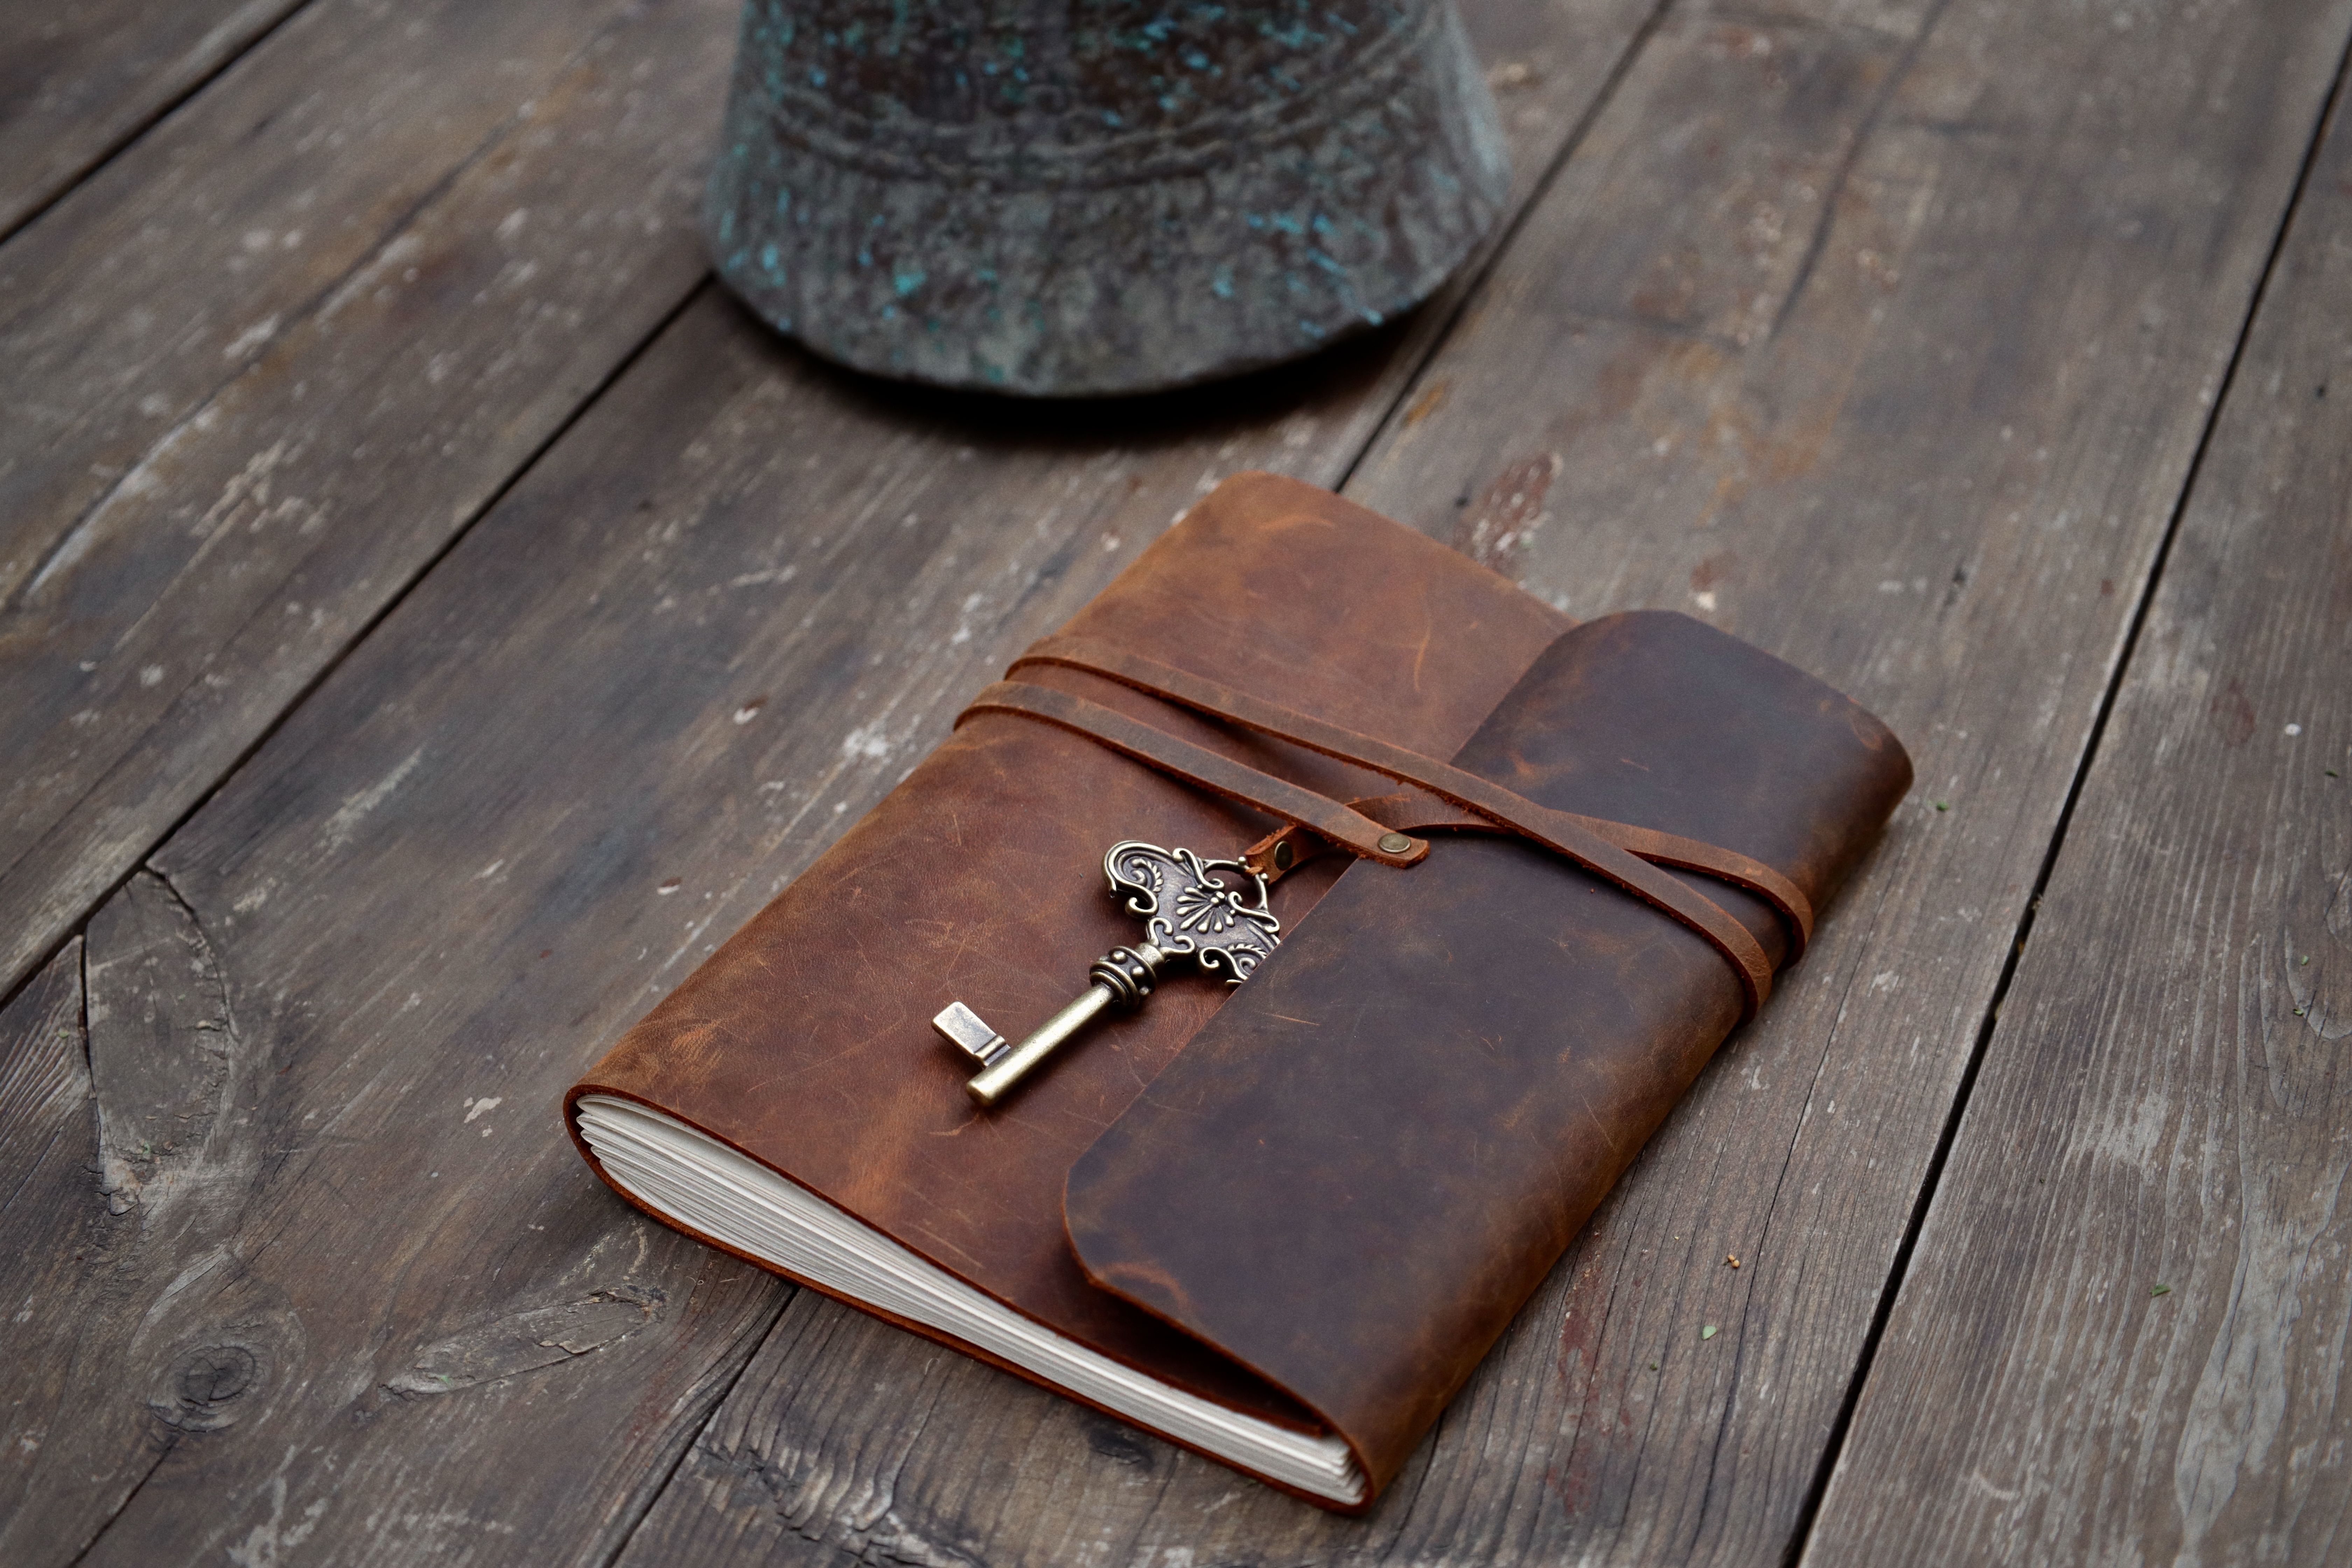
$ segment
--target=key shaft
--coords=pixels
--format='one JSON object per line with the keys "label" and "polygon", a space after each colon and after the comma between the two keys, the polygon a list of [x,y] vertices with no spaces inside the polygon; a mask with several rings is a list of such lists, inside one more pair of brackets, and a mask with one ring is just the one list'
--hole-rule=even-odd
{"label": "key shaft", "polygon": [[966,1092],[982,1106],[992,1107],[1053,1051],[1082,1029],[1115,1000],[1109,989],[1094,984],[1086,992],[1055,1013],[1036,1031],[1003,1054],[999,1059],[966,1082]]}

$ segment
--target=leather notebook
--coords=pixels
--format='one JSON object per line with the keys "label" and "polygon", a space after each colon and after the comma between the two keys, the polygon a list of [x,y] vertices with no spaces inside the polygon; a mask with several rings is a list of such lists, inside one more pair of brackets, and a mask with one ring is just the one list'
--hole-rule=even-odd
{"label": "leather notebook", "polygon": [[[1685,616],[1645,611],[1577,624],[1463,555],[1321,490],[1262,473],[1229,480],[966,710],[950,739],[611,1050],[565,1097],[564,1118],[584,1158],[631,1203],[727,1249],[1343,1512],[1369,1508],[1727,1035],[1752,1013],[1910,784],[1910,763],[1885,725],[1819,680]],[[1143,942],[1134,891],[1106,883],[1112,846],[1183,847],[1232,865],[1186,884],[1192,910],[1246,935],[1257,900],[1280,932],[1234,971],[1169,967],[1139,1006],[1108,1009],[991,1107],[966,1091],[976,1063],[933,1029],[951,1003],[1020,1040]]]}

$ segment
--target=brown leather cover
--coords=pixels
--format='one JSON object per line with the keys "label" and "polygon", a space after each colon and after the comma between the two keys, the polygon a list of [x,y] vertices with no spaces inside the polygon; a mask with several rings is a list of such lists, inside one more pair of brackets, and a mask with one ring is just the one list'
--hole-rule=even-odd
{"label": "brown leather cover", "polygon": [[[1085,1279],[1064,1237],[1060,1197],[1068,1168],[1228,996],[1215,981],[1174,979],[1139,1013],[1107,1019],[991,1113],[962,1092],[971,1065],[930,1031],[929,1019],[959,998],[1015,1040],[1086,988],[1087,963],[1139,931],[1105,893],[1102,854],[1125,838],[1232,854],[1276,824],[1189,788],[1079,737],[1021,716],[976,715],[615,1046],[566,1097],[566,1126],[580,1095],[610,1093],[661,1109],[775,1168],[965,1280],[1076,1340],[1172,1383],[1303,1428],[1318,1425],[1292,1401]],[[1228,479],[1062,628],[1104,638],[1443,757],[1454,752],[1569,619],[1449,549],[1318,489],[1262,473]],[[1054,670],[1034,678],[1340,799],[1385,793],[1379,776],[1214,725],[1102,678]],[[1285,879],[1273,903],[1290,930],[1346,864],[1333,857]]]}
{"label": "brown leather cover", "polygon": [[[931,1015],[959,998],[1016,1040],[1085,987],[1086,964],[1137,931],[1101,887],[1102,851],[1126,837],[1231,855],[1279,826],[1046,722],[1008,711],[972,716],[894,792],[615,1046],[565,1099],[599,1092],[643,1101],[729,1142],[1026,1315],[1170,1383],[1297,1428],[1339,1432],[1378,1489],[1738,1017],[1740,990],[1719,953],[1685,927],[1519,842],[1443,834],[1423,864],[1402,870],[1328,855],[1286,876],[1273,892],[1286,942],[1245,987],[1183,977],[1065,1049],[998,1110],[980,1111],[961,1091],[971,1064],[929,1031]],[[1900,748],[1862,710],[1781,664],[1679,616],[1618,616],[1563,639],[1570,621],[1452,551],[1318,489],[1264,474],[1228,480],[1063,628],[1479,773],[1545,805],[1704,839],[1773,865],[1820,906],[1908,784]],[[1199,715],[1082,669],[1033,666],[1020,679],[1074,694],[1339,802],[1392,794],[1387,778]],[[1689,879],[1779,954],[1784,933],[1763,901],[1696,876]],[[1318,1280],[1298,1269],[1308,1252],[1337,1271]],[[1210,1113],[1188,1133],[1175,1106]]]}

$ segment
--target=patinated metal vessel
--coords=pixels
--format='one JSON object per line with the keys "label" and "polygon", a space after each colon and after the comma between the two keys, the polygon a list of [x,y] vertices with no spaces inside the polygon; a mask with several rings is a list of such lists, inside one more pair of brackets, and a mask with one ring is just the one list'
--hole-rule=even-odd
{"label": "patinated metal vessel", "polygon": [[1281,0],[1261,5],[1147,0],[750,0],[706,219],[719,274],[758,313],[817,353],[864,371],[937,384],[1046,396],[1132,393],[1180,385],[1293,358],[1389,319],[1428,296],[1460,262],[1501,211],[1509,171],[1493,105],[1450,0]]}

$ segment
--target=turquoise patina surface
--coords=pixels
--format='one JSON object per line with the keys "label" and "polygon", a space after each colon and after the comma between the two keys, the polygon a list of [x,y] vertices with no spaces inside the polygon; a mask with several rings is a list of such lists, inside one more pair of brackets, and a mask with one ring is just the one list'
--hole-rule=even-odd
{"label": "turquoise patina surface", "polygon": [[707,210],[709,238],[722,278],[765,319],[824,355],[868,372],[944,384],[1041,395],[1123,394],[1184,384],[1292,358],[1389,319],[1433,291],[1496,219],[1509,180],[1500,128],[1450,0],[1276,0],[1269,4],[1157,4],[1138,0],[751,0]]}

